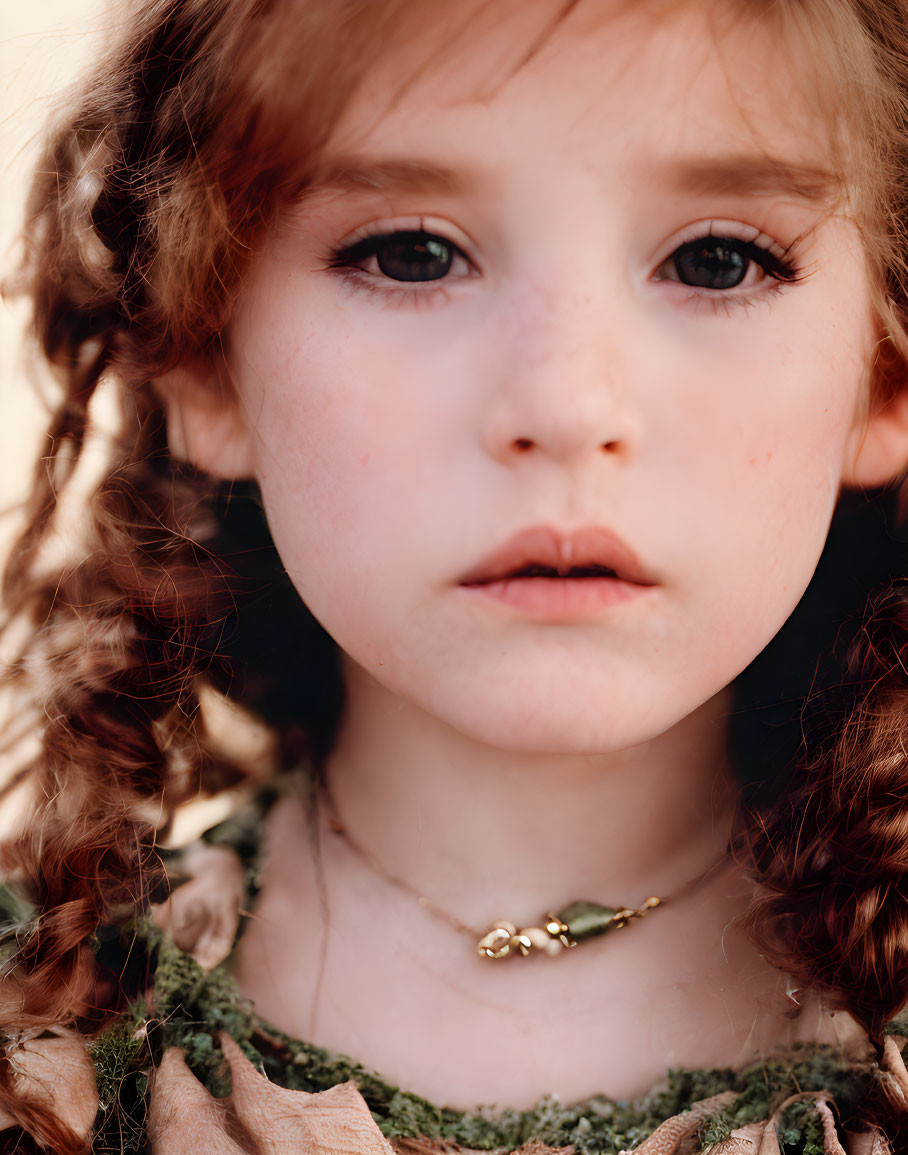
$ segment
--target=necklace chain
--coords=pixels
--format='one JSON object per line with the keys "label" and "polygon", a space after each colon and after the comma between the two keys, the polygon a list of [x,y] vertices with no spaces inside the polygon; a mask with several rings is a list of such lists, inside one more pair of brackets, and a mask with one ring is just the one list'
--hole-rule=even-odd
{"label": "necklace chain", "polygon": [[[638,908],[607,906],[583,900],[575,900],[558,912],[544,914],[541,926],[519,927],[509,920],[499,919],[483,932],[470,925],[422,893],[407,880],[392,872],[352,836],[339,816],[327,783],[322,782],[320,791],[327,813],[329,829],[342,838],[368,868],[393,885],[413,896],[425,910],[457,931],[473,938],[479,957],[490,959],[544,954],[551,957],[591,939],[624,927],[668,901],[652,895]],[[713,873],[719,863],[714,863],[700,875],[694,878],[671,897],[673,902],[689,894]]]}
{"label": "necklace chain", "polygon": [[332,832],[342,837],[351,850],[373,871],[395,886],[404,890],[417,899],[421,906],[459,932],[474,936],[478,934],[475,928],[464,922],[451,912],[440,906],[421,893],[406,880],[390,871],[352,837],[346,827],[337,816],[326,788],[324,792],[329,806],[328,822]]}

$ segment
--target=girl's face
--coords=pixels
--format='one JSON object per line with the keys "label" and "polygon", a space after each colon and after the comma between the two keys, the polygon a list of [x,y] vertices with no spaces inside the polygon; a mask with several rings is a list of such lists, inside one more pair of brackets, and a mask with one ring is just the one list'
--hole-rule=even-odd
{"label": "girl's face", "polygon": [[[305,602],[355,663],[394,693],[473,737],[510,749],[605,753],[660,734],[723,689],[776,633],[799,599],[818,561],[844,472],[859,448],[874,331],[859,233],[836,206],[824,123],[779,67],[770,31],[741,21],[717,42],[699,6],[655,15],[651,6],[582,4],[554,33],[542,35],[555,7],[546,0],[517,0],[495,9],[452,47],[430,49],[429,65],[400,96],[398,82],[411,66],[404,51],[379,65],[336,133],[322,181],[272,235],[239,300],[230,337],[229,362],[275,542]],[[508,577],[526,565],[565,569],[572,559],[622,576]],[[468,21],[475,4],[445,7]],[[540,51],[516,67],[538,35]]]}

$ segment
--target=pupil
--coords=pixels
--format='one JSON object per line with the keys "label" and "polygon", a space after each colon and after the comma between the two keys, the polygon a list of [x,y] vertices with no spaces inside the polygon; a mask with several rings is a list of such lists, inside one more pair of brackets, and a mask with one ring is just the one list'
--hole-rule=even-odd
{"label": "pupil", "polygon": [[750,262],[739,250],[719,241],[695,242],[689,247],[682,248],[675,257],[675,266],[680,281],[691,286],[712,289],[728,289],[738,286],[743,280]]}
{"label": "pupil", "polygon": [[420,233],[408,234],[401,233],[383,239],[376,249],[376,261],[381,272],[390,279],[406,282],[429,281],[443,278],[449,272],[453,257],[453,248],[441,239]]}

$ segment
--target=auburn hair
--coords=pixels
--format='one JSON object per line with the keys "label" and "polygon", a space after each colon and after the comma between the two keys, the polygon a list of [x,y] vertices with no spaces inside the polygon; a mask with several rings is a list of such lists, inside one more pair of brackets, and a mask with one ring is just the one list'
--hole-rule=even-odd
{"label": "auburn hair", "polygon": [[[225,330],[243,274],[280,209],[305,193],[330,134],[376,54],[400,35],[409,0],[142,0],[115,46],[72,98],[39,163],[29,205],[21,283],[32,299],[35,336],[58,381],[46,453],[36,467],[25,527],[4,574],[5,642],[14,651],[4,681],[36,706],[37,751],[17,773],[34,797],[27,821],[0,846],[0,869],[38,911],[0,985],[0,1035],[69,1024],[90,1035],[117,1014],[127,994],[98,964],[91,943],[100,926],[127,920],[167,888],[156,844],[185,800],[234,785],[244,774],[207,733],[199,701],[209,686],[265,717],[279,738],[278,762],[319,757],[329,748],[344,694],[334,645],[298,602],[274,550],[253,486],[225,486],[171,458],[156,378],[178,367],[200,368],[222,357]],[[818,985],[865,1023],[873,1039],[908,996],[908,586],[897,571],[874,596],[847,644],[832,645],[824,684],[814,685],[780,789],[742,812],[739,841],[763,886],[748,920],[770,957],[806,986]],[[871,404],[883,404],[903,382],[908,344],[908,0],[729,0],[729,7],[811,36],[821,84],[871,266],[880,334]],[[65,1155],[86,1146],[48,1110],[20,1097],[8,1060],[0,1059],[0,1102],[37,1142]],[[107,399],[118,418],[104,437],[97,414]],[[552,5],[561,18],[579,1]]]}

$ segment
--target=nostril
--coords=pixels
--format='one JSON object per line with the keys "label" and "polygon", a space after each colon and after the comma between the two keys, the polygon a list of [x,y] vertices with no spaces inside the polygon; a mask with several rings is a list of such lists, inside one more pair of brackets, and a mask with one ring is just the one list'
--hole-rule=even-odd
{"label": "nostril", "polygon": [[533,448],[534,442],[528,438],[521,437],[514,440],[513,444],[514,448],[521,452],[525,452]]}
{"label": "nostril", "polygon": [[616,440],[613,440],[602,443],[599,448],[605,453],[614,453],[619,451],[620,447],[620,442]]}

